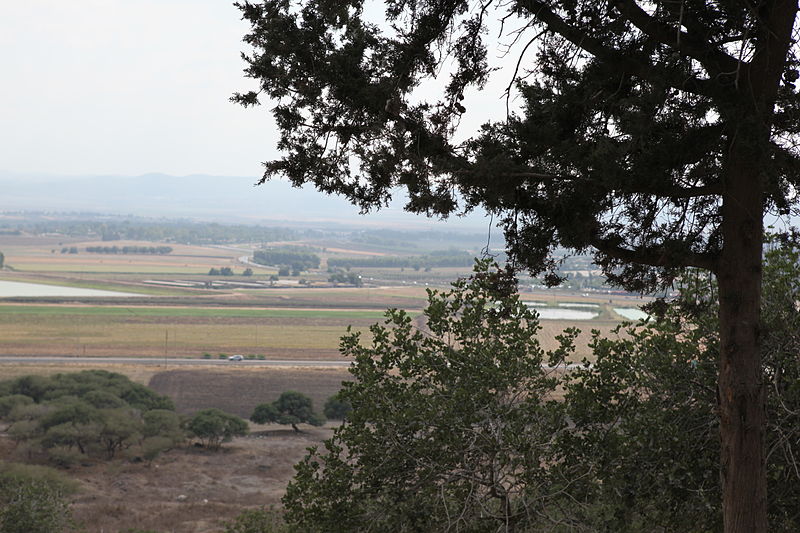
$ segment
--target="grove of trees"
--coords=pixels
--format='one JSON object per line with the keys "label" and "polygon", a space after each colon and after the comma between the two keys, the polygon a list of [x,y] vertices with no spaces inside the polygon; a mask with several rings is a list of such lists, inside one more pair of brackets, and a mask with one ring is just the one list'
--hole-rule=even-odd
{"label": "grove of trees", "polygon": [[[277,249],[255,250],[253,257],[253,262],[263,265],[272,266],[287,266],[299,274],[300,271],[319,268],[320,262],[320,257],[314,253],[291,250]],[[280,275],[289,275],[288,274],[278,274]]]}
{"label": "grove of trees", "polygon": [[90,456],[112,459],[121,451],[135,446],[151,459],[160,452],[174,447],[185,439],[185,432],[181,430],[179,418],[170,399],[131,381],[124,375],[98,370],[49,376],[25,376],[13,380],[0,382],[0,419],[9,423],[8,432],[10,437],[26,450],[29,457],[41,456],[54,464],[67,466],[81,457]]}
{"label": "grove of trees", "polygon": [[[718,368],[721,495],[726,533],[763,533],[767,532],[766,403],[761,368],[761,265],[764,214],[789,215],[795,207],[800,184],[798,62],[794,28],[798,6],[795,0],[763,0],[755,2],[514,0],[507,2],[453,0],[364,2],[329,0],[239,2],[238,6],[251,27],[244,40],[253,49],[244,56],[247,76],[258,82],[258,89],[234,95],[233,100],[248,107],[268,98],[280,135],[281,158],[266,162],[263,180],[282,174],[298,187],[310,181],[322,192],[342,194],[365,211],[385,205],[401,186],[408,195],[407,210],[444,217],[480,206],[495,216],[504,230],[511,263],[558,283],[553,250],[559,246],[580,252],[590,250],[610,282],[634,291],[665,289],[690,266],[712,272],[717,279],[720,355]],[[503,73],[509,106],[478,129],[464,132],[472,94]],[[512,71],[496,70],[490,60],[497,53],[512,55]]]}

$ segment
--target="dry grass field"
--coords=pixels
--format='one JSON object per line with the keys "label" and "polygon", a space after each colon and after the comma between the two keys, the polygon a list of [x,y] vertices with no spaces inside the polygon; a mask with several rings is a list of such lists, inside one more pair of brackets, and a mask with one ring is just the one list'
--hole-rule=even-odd
{"label": "dry grass field", "polygon": [[[246,248],[193,246],[177,244],[169,244],[174,250],[168,255],[120,255],[89,253],[84,251],[86,247],[99,246],[151,246],[163,244],[143,241],[56,241],[49,239],[16,238],[12,236],[1,236],[0,240],[6,264],[21,272],[116,274],[122,273],[145,274],[206,274],[210,268],[230,267],[240,271],[246,268],[238,262],[238,258],[252,253]],[[274,274],[275,270],[270,268],[252,267],[256,273],[267,274]],[[77,254],[61,253],[62,248],[78,248]]]}

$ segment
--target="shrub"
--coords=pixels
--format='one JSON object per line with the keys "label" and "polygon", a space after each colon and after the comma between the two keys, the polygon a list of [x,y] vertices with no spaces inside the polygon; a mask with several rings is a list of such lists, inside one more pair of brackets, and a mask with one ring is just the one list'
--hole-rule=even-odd
{"label": "shrub", "polygon": [[187,427],[192,434],[200,439],[201,443],[206,447],[213,450],[218,450],[223,442],[228,442],[235,436],[243,436],[247,434],[248,430],[247,422],[239,417],[222,411],[218,409],[213,408],[200,411],[193,416],[188,422]]}
{"label": "shrub", "polygon": [[61,490],[44,480],[21,477],[0,478],[0,533],[59,533],[65,531],[72,526],[71,514],[68,505]]}
{"label": "shrub", "polygon": [[286,526],[280,514],[270,509],[259,509],[245,510],[235,518],[233,522],[229,522],[225,524],[224,533],[280,533],[288,531]]}

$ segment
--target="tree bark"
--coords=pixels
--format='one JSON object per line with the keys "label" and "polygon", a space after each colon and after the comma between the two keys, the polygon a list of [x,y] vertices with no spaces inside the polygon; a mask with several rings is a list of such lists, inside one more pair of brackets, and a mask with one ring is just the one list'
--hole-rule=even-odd
{"label": "tree bark", "polygon": [[761,270],[763,233],[762,211],[763,205],[760,172],[745,149],[730,162],[730,170],[723,199],[723,233],[724,245],[717,271],[720,305],[719,309],[720,339],[719,382],[721,455],[721,471],[723,498],[724,533],[767,533],[767,502],[765,456],[765,394],[761,377],[760,333]]}

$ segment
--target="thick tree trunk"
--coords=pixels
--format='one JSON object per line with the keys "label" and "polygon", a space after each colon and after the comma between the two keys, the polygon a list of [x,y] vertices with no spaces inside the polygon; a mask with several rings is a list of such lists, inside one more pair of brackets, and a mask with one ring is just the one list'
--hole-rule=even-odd
{"label": "thick tree trunk", "polygon": [[763,231],[760,169],[753,167],[753,160],[743,153],[731,165],[723,202],[723,228],[724,248],[717,271],[719,286],[720,308],[719,312],[721,349],[719,367],[720,424],[724,533],[767,533],[767,500],[765,460],[765,399],[761,376],[761,361],[759,332]]}

